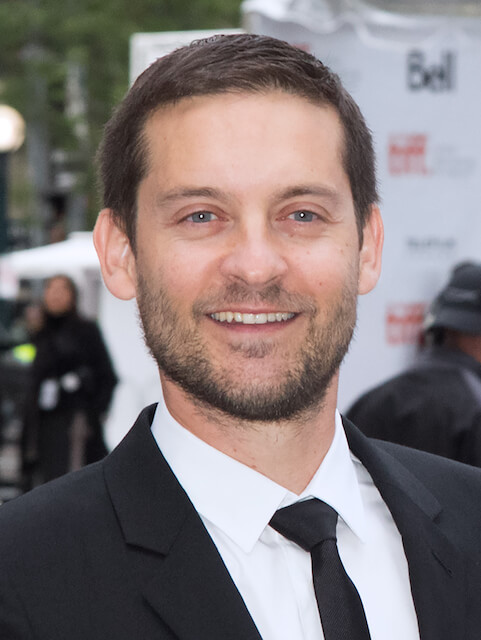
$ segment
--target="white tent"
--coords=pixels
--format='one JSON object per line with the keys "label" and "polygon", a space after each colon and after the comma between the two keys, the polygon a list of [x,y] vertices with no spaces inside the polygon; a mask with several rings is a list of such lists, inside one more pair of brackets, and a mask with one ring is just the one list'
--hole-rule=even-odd
{"label": "white tent", "polygon": [[19,278],[38,278],[47,277],[55,273],[64,273],[75,278],[85,270],[99,271],[99,265],[92,239],[92,232],[76,232],[69,235],[67,240],[35,248],[12,252],[3,256],[0,263],[2,268],[11,269]]}
{"label": "white tent", "polygon": [[91,232],[77,232],[71,234],[67,240],[35,248],[17,251],[6,254],[0,259],[0,295],[6,298],[14,298],[18,291],[19,284],[21,279],[34,280],[46,278],[56,274],[65,274],[74,279],[81,293],[81,308],[88,315],[94,317],[97,312],[97,302],[100,279],[100,273],[98,259],[93,244]]}

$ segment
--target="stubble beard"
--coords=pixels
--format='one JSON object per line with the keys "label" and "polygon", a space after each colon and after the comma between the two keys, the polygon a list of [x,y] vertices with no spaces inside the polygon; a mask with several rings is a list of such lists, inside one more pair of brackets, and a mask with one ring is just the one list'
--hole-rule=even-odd
{"label": "stubble beard", "polygon": [[[322,406],[328,389],[348,349],[356,323],[357,293],[357,282],[347,282],[322,323],[318,320],[319,312],[311,300],[285,292],[276,284],[254,294],[241,285],[229,285],[221,296],[215,298],[224,303],[212,307],[212,299],[194,305],[191,317],[195,322],[187,323],[176,311],[169,296],[160,287],[156,292],[146,279],[138,275],[137,301],[146,344],[164,376],[180,386],[193,402],[208,412],[221,413],[241,421],[262,422],[296,420]],[[301,309],[309,318],[309,326],[294,362],[279,367],[275,380],[240,380],[233,375],[227,356],[223,363],[213,362],[197,325],[204,308],[224,308],[227,302],[232,309],[238,302],[270,302],[273,307],[283,309]],[[275,342],[263,340],[255,343],[231,345],[231,349],[247,359],[262,359],[281,347]]]}

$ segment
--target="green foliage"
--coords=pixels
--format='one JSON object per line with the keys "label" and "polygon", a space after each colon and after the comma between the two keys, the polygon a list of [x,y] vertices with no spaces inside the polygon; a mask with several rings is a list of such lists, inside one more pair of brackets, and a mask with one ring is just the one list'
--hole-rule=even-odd
{"label": "green foliage", "polygon": [[[88,197],[91,223],[94,219],[96,203],[92,164],[92,158],[99,141],[103,125],[110,115],[114,106],[128,89],[129,37],[136,32],[145,32],[238,27],[240,20],[240,0],[0,0],[0,102],[11,104],[23,114],[27,122],[40,122],[45,128],[50,147],[75,152],[77,158],[81,158],[81,167],[84,178],[81,188]],[[83,92],[86,98],[85,114],[70,114],[66,109],[67,79],[73,67],[81,70]],[[85,135],[80,136],[77,126],[80,120],[86,120]]]}

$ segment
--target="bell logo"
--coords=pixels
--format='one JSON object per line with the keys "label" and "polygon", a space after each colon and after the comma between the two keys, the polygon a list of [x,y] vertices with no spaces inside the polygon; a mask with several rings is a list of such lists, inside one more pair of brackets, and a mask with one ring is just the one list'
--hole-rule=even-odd
{"label": "bell logo", "polygon": [[428,90],[435,93],[453,91],[455,87],[455,71],[456,55],[452,52],[442,52],[440,60],[434,63],[427,60],[425,53],[418,51],[412,51],[408,54],[407,75],[408,88],[412,91],[417,91]]}

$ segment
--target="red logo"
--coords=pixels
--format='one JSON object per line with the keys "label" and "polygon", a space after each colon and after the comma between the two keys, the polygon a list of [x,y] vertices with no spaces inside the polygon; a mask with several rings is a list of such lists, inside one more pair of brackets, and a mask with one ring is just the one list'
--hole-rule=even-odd
{"label": "red logo", "polygon": [[427,174],[428,170],[426,166],[427,140],[427,135],[423,134],[398,134],[390,136],[388,151],[389,173],[392,175],[415,174]]}
{"label": "red logo", "polygon": [[426,303],[397,303],[388,305],[386,309],[386,342],[390,345],[395,345],[418,344],[422,336],[422,326],[425,315],[426,307]]}

